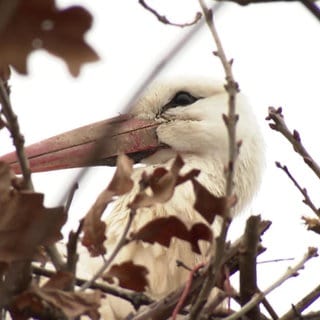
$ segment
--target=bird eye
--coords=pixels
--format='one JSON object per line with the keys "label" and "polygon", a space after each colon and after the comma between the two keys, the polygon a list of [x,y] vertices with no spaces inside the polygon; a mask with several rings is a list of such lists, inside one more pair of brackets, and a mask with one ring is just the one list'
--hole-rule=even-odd
{"label": "bird eye", "polygon": [[197,98],[195,97],[189,93],[184,91],[179,91],[181,92],[176,93],[169,103],[162,107],[161,114],[170,108],[174,108],[180,106],[186,106],[192,104],[201,98]]}
{"label": "bird eye", "polygon": [[189,105],[197,101],[198,99],[193,96],[190,93],[182,91],[177,93],[176,94],[171,101],[171,104],[173,104],[173,106],[184,106]]}

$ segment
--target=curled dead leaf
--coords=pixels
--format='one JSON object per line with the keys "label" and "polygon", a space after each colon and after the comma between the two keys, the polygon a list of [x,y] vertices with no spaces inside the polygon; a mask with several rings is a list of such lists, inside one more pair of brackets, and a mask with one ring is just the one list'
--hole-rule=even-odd
{"label": "curled dead leaf", "polygon": [[58,271],[57,273],[50,277],[48,281],[43,284],[42,288],[45,289],[52,289],[67,290],[71,285],[74,279],[74,275],[72,273],[64,271]]}
{"label": "curled dead leaf", "polygon": [[10,308],[10,312],[14,319],[22,317],[31,317],[43,319],[73,319],[82,315],[89,315],[91,319],[96,320],[98,319],[98,309],[100,306],[101,294],[98,290],[90,293],[78,292],[68,292],[57,289],[47,288],[39,288],[34,286],[17,296]]}
{"label": "curled dead leaf", "polygon": [[319,218],[312,218],[304,216],[303,215],[302,219],[307,227],[307,229],[312,231],[318,234],[320,234],[320,222]]}
{"label": "curled dead leaf", "polygon": [[122,154],[117,158],[117,169],[110,183],[106,189],[102,191],[89,211],[86,215],[83,221],[83,232],[82,243],[88,250],[93,257],[106,254],[106,250],[104,246],[104,242],[106,239],[105,232],[106,234],[106,226],[105,222],[101,220],[102,215],[108,205],[113,199],[114,196],[122,195],[132,189],[133,183],[131,176],[133,163],[126,155]]}
{"label": "curled dead leaf", "polygon": [[1,210],[0,221],[0,261],[9,263],[14,261],[33,258],[39,246],[51,245],[62,238],[61,229],[67,218],[66,214],[63,207],[51,208],[44,208],[43,203],[44,198],[43,194],[33,192],[21,191],[14,189],[12,185],[12,174],[8,165],[0,162],[0,206]]}
{"label": "curled dead leaf", "polygon": [[[152,173],[148,175],[146,174],[142,175],[140,183],[143,187],[142,191],[138,193],[131,203],[129,204],[129,208],[136,209],[144,207],[149,207],[157,203],[164,203],[171,199],[174,193],[175,187],[180,184],[195,177],[199,174],[199,170],[192,170],[184,175],[179,175],[179,173],[184,164],[182,159],[178,154],[169,171],[162,167],[156,168]],[[149,186],[153,194],[148,193],[146,189],[148,188]]]}

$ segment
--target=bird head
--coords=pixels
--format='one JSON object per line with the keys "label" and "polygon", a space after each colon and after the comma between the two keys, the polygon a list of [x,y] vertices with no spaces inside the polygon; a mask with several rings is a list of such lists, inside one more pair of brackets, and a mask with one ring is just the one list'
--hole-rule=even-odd
{"label": "bird head", "polygon": [[[142,162],[148,164],[161,164],[173,159],[178,152],[185,160],[189,160],[195,163],[203,161],[214,163],[223,173],[223,166],[227,164],[228,158],[228,142],[227,129],[221,115],[228,113],[228,95],[222,83],[204,79],[188,80],[182,79],[157,83],[148,88],[145,93],[134,105],[129,114],[102,121],[67,132],[32,145],[25,149],[33,172],[94,165],[114,165],[116,156],[121,152],[129,155],[137,162]],[[236,111],[239,116],[239,120],[237,124],[237,140],[243,141],[239,157],[239,171],[246,172],[246,175],[252,175],[252,179],[260,175],[263,159],[263,142],[257,122],[246,98],[240,92],[236,100]],[[20,172],[15,153],[0,157],[0,160],[8,162],[16,172]]]}

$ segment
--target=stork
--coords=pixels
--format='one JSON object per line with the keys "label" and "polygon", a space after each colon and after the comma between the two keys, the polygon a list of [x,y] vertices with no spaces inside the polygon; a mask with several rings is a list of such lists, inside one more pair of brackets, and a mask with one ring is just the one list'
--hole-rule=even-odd
{"label": "stork", "polygon": [[[108,121],[101,122],[68,132],[27,148],[32,171],[40,171],[89,165],[114,164],[113,160],[119,151],[125,152],[145,166],[134,169],[132,178],[135,182],[134,188],[127,194],[116,200],[113,210],[106,218],[108,229],[108,237],[106,245],[110,253],[121,235],[128,216],[127,204],[132,200],[138,189],[138,182],[143,171],[150,171],[159,166],[170,167],[176,155],[180,153],[185,163],[183,170],[201,169],[197,180],[216,196],[223,196],[225,191],[225,176],[224,169],[228,161],[228,143],[227,130],[221,115],[228,112],[228,96],[222,83],[206,79],[187,80],[181,79],[174,81],[169,81],[152,85],[136,103],[128,115],[123,115]],[[188,272],[177,268],[175,260],[180,260],[191,267],[205,259],[205,254],[199,255],[191,251],[189,243],[174,238],[169,249],[158,245],[150,245],[141,242],[131,243],[121,250],[114,263],[132,260],[137,264],[146,266],[149,271],[149,286],[147,292],[154,298],[162,297],[183,284],[188,276]],[[237,161],[234,180],[234,190],[238,200],[233,210],[234,214],[239,213],[249,204],[259,186],[264,162],[264,145],[258,124],[246,98],[240,92],[236,100],[236,111],[239,115],[237,126],[237,139],[243,141]],[[177,187],[172,198],[164,204],[158,204],[153,207],[141,209],[131,227],[131,231],[136,231],[152,219],[170,215],[177,215],[188,226],[204,220],[195,210],[193,206],[195,199],[191,182],[185,182]],[[106,318],[121,319],[127,315],[128,309],[120,306],[117,299],[110,299]],[[100,144],[104,149],[93,159],[87,155],[94,147],[94,141],[108,140],[108,145]],[[14,155],[1,157],[15,167]],[[105,137],[106,133],[113,134],[109,140]]]}

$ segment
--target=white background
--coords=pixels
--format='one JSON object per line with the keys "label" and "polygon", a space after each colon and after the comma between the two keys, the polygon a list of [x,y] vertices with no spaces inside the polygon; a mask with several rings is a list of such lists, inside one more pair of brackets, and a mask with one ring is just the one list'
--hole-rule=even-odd
{"label": "white background", "polygon": [[[283,107],[287,124],[300,132],[303,142],[315,159],[320,161],[319,147],[320,69],[320,24],[299,4],[270,3],[263,5],[253,5],[242,7],[232,4],[225,5],[217,17],[217,25],[227,55],[234,60],[233,70],[242,90],[249,97],[263,129],[266,141],[267,165],[261,189],[254,202],[249,209],[234,221],[229,238],[233,239],[241,234],[247,215],[254,213],[272,221],[272,227],[263,238],[263,243],[269,250],[258,259],[300,258],[309,246],[318,246],[320,237],[306,231],[300,217],[304,214],[313,214],[301,202],[302,197],[283,173],[275,168],[274,161],[278,160],[287,165],[295,176],[308,190],[316,205],[320,203],[319,197],[320,183],[280,135],[270,130],[265,120],[268,106]],[[83,67],[80,77],[75,79],[69,75],[63,62],[41,51],[31,55],[28,62],[30,74],[26,77],[14,74],[11,80],[13,105],[28,144],[75,127],[118,114],[132,91],[158,60],[181,36],[186,30],[161,24],[135,1],[60,1],[61,6],[84,4],[94,15],[94,26],[85,38],[97,51],[101,58],[100,62]],[[202,75],[223,80],[224,74],[218,60],[210,53],[216,48],[208,30],[204,28],[160,76]],[[290,306],[320,282],[320,260],[316,259],[308,263],[298,278],[290,280],[269,296],[269,300],[279,314],[288,310]],[[81,182],[71,210],[71,219],[74,223],[85,214],[99,192],[107,185],[112,169],[106,168],[96,168]],[[37,190],[46,194],[46,205],[55,205],[70,185],[70,179],[78,170],[67,170],[32,175]],[[175,22],[185,22],[193,19],[195,12],[199,10],[196,0],[149,1],[149,3]],[[260,289],[267,287],[295,261],[259,265],[258,278]],[[0,134],[1,154],[12,150],[11,141],[3,129]]]}

